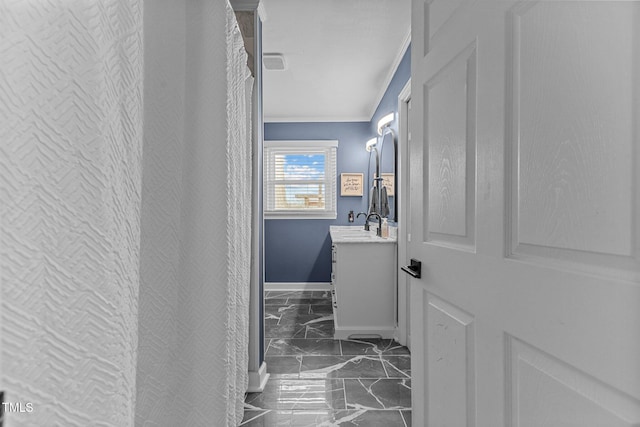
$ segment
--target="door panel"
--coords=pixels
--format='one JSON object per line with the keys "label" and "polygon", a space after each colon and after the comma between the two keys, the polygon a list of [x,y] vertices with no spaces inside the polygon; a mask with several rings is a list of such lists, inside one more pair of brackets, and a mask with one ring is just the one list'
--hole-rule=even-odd
{"label": "door panel", "polygon": [[508,335],[506,344],[509,357],[507,361],[509,367],[507,385],[512,390],[509,396],[511,412],[509,419],[515,426],[538,426],[547,424],[553,419],[553,425],[573,425],[583,427],[597,427],[636,426],[638,402],[555,358]]}
{"label": "door panel", "polygon": [[640,182],[638,178],[640,125],[640,1],[611,2],[585,1],[412,1],[412,104],[410,126],[410,228],[412,235],[407,257],[423,261],[422,279],[410,279],[414,424],[434,426],[640,426]]}
{"label": "door panel", "polygon": [[[636,131],[638,110],[633,108],[635,84],[638,78],[633,72],[634,46],[634,20],[638,21],[635,2],[602,2],[552,3],[543,2],[514,8],[509,15],[512,43],[507,60],[513,83],[507,113],[512,124],[512,152],[509,179],[512,189],[509,202],[512,235],[511,254],[518,258],[552,263],[560,268],[581,268],[574,263],[588,264],[591,271],[617,275],[623,270],[632,270],[638,259],[634,252],[636,221],[633,192],[634,184],[634,152],[638,136]],[[590,23],[568,32],[564,24],[576,20]]]}
{"label": "door panel", "polygon": [[423,163],[428,165],[428,184],[425,197],[426,205],[423,228],[427,231],[424,240],[449,246],[475,250],[475,164],[476,78],[476,44],[472,43],[456,56],[453,60],[437,71],[434,76],[427,81],[425,88],[424,132],[430,143],[424,153]]}
{"label": "door panel", "polygon": [[446,385],[435,393],[429,394],[428,408],[439,408],[430,412],[428,418],[428,425],[468,425],[467,421],[473,422],[474,415],[475,395],[474,383],[475,379],[474,350],[474,318],[458,308],[451,305],[431,294],[426,293],[426,334],[429,354],[427,370],[431,373],[431,382]]}

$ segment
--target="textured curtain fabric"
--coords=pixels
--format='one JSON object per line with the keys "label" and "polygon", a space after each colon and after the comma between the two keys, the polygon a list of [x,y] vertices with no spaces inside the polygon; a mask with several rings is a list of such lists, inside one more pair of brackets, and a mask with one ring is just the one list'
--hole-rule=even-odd
{"label": "textured curtain fabric", "polygon": [[139,347],[137,381],[136,425],[236,426],[240,423],[248,370],[248,321],[250,258],[251,179],[251,134],[247,126],[246,80],[248,73],[242,39],[232,10],[227,2],[200,0],[177,2],[173,0],[153,0],[145,3],[145,93],[144,162],[143,171]]}
{"label": "textured curtain fabric", "polygon": [[227,381],[229,389],[229,397],[227,401],[227,426],[238,426],[243,416],[244,396],[247,390],[248,382],[249,299],[250,289],[251,255],[252,170],[251,129],[247,124],[251,122],[247,116],[251,117],[251,105],[247,105],[248,96],[245,92],[253,80],[246,65],[247,59],[241,34],[235,20],[235,15],[228,9],[228,25],[230,37],[227,46],[227,53],[229,60],[227,75],[229,81],[227,99],[227,161],[229,174],[227,180],[228,225],[227,230],[228,252],[228,278],[227,289],[229,302],[227,318],[226,339],[228,347]]}
{"label": "textured curtain fabric", "polygon": [[0,343],[0,389],[4,389],[6,402],[31,406],[32,411],[7,411],[6,426],[132,426],[135,411],[141,181],[142,135],[142,6],[139,0],[64,1],[60,2],[1,0],[0,5]]}
{"label": "textured curtain fabric", "polygon": [[247,88],[251,86],[242,40],[230,3],[207,0],[151,0],[118,0],[47,2],[40,0],[0,1],[0,373],[0,386],[9,402],[31,403],[32,412],[7,414],[7,426],[235,426],[240,423],[247,384],[251,219],[251,137]]}

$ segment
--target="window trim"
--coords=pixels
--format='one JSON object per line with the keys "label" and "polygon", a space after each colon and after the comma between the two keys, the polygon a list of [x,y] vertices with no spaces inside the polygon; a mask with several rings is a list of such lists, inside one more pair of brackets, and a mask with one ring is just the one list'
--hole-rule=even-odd
{"label": "window trim", "polygon": [[[271,140],[264,141],[263,166],[263,215],[265,219],[337,219],[337,158],[338,140]],[[269,186],[274,180],[275,168],[272,163],[275,154],[282,153],[315,153],[325,154],[325,209],[303,209],[269,210],[269,206],[273,199],[269,192]]]}

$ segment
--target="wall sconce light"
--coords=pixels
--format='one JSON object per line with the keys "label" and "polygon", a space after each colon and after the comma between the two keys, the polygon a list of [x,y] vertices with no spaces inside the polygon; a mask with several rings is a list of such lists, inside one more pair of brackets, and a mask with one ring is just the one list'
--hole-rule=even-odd
{"label": "wall sconce light", "polygon": [[380,136],[381,134],[382,136],[384,127],[390,125],[391,121],[392,123],[395,117],[395,113],[393,112],[385,116],[380,119],[377,124],[377,131]]}
{"label": "wall sconce light", "polygon": [[367,152],[370,152],[375,149],[375,148],[377,144],[377,138],[373,137],[375,138],[372,138],[366,142],[366,146],[365,147]]}

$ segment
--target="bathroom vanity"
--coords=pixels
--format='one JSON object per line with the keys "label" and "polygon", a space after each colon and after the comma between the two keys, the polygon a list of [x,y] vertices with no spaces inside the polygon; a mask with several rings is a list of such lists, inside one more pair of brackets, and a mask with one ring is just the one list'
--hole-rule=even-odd
{"label": "bathroom vanity", "polygon": [[[377,237],[374,231],[364,231],[362,226],[330,226],[330,232],[332,243],[332,262],[331,289],[335,330],[334,339],[343,339],[361,337],[372,337],[393,338],[396,327],[397,288],[396,283],[397,278],[396,273],[397,244],[395,234],[388,238]],[[376,227],[372,224],[372,230]]]}

